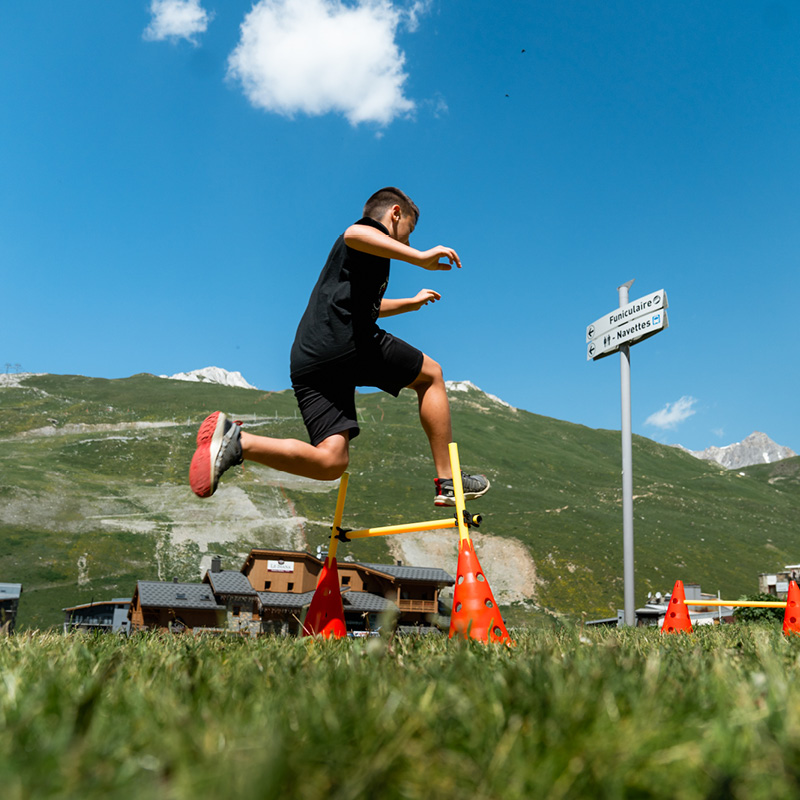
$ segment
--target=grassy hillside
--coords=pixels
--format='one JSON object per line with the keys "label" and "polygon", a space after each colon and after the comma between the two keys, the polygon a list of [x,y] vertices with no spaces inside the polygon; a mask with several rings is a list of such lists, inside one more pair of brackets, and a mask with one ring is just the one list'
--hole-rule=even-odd
{"label": "grassy hillside", "polygon": [[[136,579],[197,580],[211,553],[222,553],[227,568],[237,568],[251,546],[314,548],[327,542],[335,500],[335,485],[298,480],[251,464],[225,475],[221,489],[209,500],[194,498],[185,482],[198,423],[208,411],[221,408],[245,421],[248,430],[269,435],[306,438],[291,392],[266,392],[165,380],[142,374],[118,381],[52,375],[27,378],[20,387],[0,389],[0,580],[25,584],[19,623],[32,627],[59,624],[62,606],[133,593]],[[508,408],[473,390],[451,393],[455,434],[464,468],[485,472],[493,482],[491,493],[473,505],[484,515],[485,553],[500,539],[513,543],[536,568],[526,594],[540,607],[571,615],[606,616],[622,605],[620,433],[588,428]],[[757,574],[799,560],[795,545],[800,528],[800,459],[731,472],[672,448],[634,436],[634,475],[637,602],[643,602],[648,590],[669,591],[677,577],[730,597],[756,591]],[[407,391],[398,400],[381,393],[358,395],[362,434],[353,444],[345,525],[359,527],[444,517],[431,503],[432,475],[429,447],[418,423],[415,396]],[[341,546],[340,555],[370,562],[392,559],[387,540],[377,539]],[[497,558],[482,563],[493,585],[520,572],[520,560]],[[508,609],[512,622],[525,617],[520,608]],[[456,548],[453,542],[451,572],[455,572]]]}

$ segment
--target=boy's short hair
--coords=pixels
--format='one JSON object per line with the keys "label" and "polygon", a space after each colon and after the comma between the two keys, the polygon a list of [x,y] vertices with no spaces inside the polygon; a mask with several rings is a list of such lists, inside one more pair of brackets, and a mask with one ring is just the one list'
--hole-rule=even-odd
{"label": "boy's short hair", "polygon": [[419,218],[420,211],[414,202],[402,191],[395,187],[384,187],[373,194],[367,201],[364,207],[363,216],[379,220],[387,210],[397,203],[404,215],[414,215],[416,222]]}

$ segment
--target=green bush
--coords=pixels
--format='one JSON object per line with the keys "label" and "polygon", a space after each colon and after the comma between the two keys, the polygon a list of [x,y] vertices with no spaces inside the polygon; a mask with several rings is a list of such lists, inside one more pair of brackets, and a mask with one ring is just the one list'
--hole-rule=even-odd
{"label": "green bush", "polygon": [[[785,609],[781,608],[747,607],[738,607],[734,609],[734,619],[736,622],[759,623],[757,622],[772,623],[777,622],[782,623],[784,618]],[[773,595],[762,593],[758,593],[740,599],[749,601],[768,602],[774,602],[778,599]]]}

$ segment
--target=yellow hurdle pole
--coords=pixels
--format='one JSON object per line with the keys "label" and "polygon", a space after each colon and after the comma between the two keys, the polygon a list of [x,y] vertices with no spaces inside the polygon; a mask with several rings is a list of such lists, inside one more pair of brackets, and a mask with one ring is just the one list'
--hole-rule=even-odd
{"label": "yellow hurdle pole", "polygon": [[693,606],[736,607],[751,607],[774,608],[785,608],[788,603],[779,601],[735,601],[713,600],[686,600],[684,604]]}
{"label": "yellow hurdle pole", "polygon": [[424,522],[410,523],[350,531],[345,531],[344,534],[348,539],[356,539],[406,533],[421,532],[455,527],[457,523],[454,517],[449,519],[428,521]]}
{"label": "yellow hurdle pole", "polygon": [[456,517],[459,533],[459,547],[465,541],[471,541],[469,530],[464,520],[465,504],[461,474],[461,469],[457,445],[454,441],[449,444],[449,452],[451,467],[453,474],[453,482],[456,505]]}
{"label": "yellow hurdle pole", "polygon": [[336,538],[342,521],[344,506],[349,478],[349,473],[345,472],[341,475],[336,505],[331,537],[329,545],[326,565],[329,569],[336,554],[339,540]]}

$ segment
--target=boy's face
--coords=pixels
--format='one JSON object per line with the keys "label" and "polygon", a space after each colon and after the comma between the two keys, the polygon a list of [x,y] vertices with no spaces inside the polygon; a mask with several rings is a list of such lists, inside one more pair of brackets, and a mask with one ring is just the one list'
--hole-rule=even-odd
{"label": "boy's face", "polygon": [[391,231],[391,237],[404,244],[408,245],[410,234],[414,231],[416,224],[416,216],[413,214],[404,214],[398,209],[393,219],[393,223]]}

